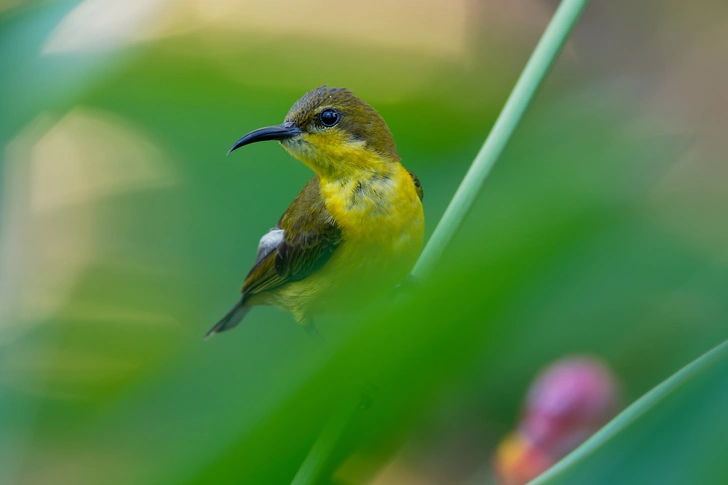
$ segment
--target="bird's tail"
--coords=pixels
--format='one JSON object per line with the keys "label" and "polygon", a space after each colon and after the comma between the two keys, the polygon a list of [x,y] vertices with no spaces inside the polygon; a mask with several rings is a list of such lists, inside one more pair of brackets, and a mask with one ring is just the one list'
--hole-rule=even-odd
{"label": "bird's tail", "polygon": [[205,336],[205,341],[216,334],[230,329],[234,327],[243,319],[250,309],[250,307],[245,307],[242,298],[224,317],[209,330]]}

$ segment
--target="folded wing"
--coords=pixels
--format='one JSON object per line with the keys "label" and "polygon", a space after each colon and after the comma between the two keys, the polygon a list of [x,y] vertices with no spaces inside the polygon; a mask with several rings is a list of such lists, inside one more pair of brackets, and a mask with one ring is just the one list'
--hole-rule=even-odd
{"label": "folded wing", "polygon": [[314,177],[307,184],[281,218],[277,226],[261,239],[256,262],[246,278],[242,288],[243,302],[258,294],[273,290],[290,282],[299,281],[316,272],[327,262],[341,242],[341,232],[333,219],[328,212],[321,197],[318,177]]}

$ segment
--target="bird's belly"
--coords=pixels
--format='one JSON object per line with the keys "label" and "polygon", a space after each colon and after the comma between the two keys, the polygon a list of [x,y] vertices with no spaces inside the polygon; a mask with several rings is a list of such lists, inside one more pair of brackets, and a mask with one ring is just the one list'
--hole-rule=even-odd
{"label": "bird's belly", "polygon": [[366,247],[350,242],[343,242],[329,260],[320,270],[301,281],[291,283],[280,289],[277,295],[279,305],[301,315],[342,314],[356,310],[384,293],[391,292],[394,288],[408,273],[414,264],[420,245],[409,243],[401,246],[402,251],[393,252],[380,247]]}

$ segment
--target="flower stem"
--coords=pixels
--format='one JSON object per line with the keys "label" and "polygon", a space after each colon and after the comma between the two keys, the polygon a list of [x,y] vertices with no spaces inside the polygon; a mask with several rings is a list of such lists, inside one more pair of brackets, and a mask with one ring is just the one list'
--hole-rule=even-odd
{"label": "flower stem", "polygon": [[329,461],[344,430],[356,411],[360,407],[361,397],[356,395],[352,401],[351,394],[347,394],[347,401],[340,406],[330,417],[315,441],[293,480],[290,485],[307,485],[320,483],[320,477]]}
{"label": "flower stem", "polygon": [[563,47],[586,5],[589,0],[563,0],[557,10],[524,69],[492,129],[455,194],[413,270],[412,274],[420,280],[428,277],[458,230],[473,204],[491,170],[516,128],[542,82]]}
{"label": "flower stem", "polygon": [[[559,54],[589,0],[563,0],[529,60],[491,131],[454,196],[412,272],[415,277],[423,279],[428,277],[464,220],[490,171],[513,133],[543,80]],[[318,483],[321,475],[329,461],[343,432],[359,406],[359,400],[353,401],[347,399],[338,412],[333,414],[318,437],[293,480],[292,485],[308,485]]]}

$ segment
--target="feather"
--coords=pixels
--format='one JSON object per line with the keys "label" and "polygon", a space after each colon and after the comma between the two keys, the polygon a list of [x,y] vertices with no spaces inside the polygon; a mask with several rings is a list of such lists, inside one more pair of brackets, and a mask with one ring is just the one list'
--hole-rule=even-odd
{"label": "feather", "polygon": [[205,341],[214,335],[230,329],[234,327],[243,319],[250,309],[249,307],[244,306],[244,302],[242,298],[222,319],[209,330],[205,336]]}
{"label": "feather", "polygon": [[319,270],[329,259],[341,242],[341,231],[329,214],[321,196],[318,176],[310,180],[281,218],[278,224],[260,239],[255,263],[246,278],[241,291],[243,296],[234,308],[209,331],[206,338],[235,326],[240,322],[251,306],[257,305],[251,298],[273,291],[285,284],[302,280]]}
{"label": "feather", "polygon": [[284,239],[284,230],[279,228],[273,228],[261,238],[259,244],[255,264],[266,258]]}

